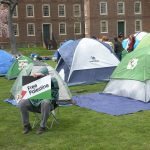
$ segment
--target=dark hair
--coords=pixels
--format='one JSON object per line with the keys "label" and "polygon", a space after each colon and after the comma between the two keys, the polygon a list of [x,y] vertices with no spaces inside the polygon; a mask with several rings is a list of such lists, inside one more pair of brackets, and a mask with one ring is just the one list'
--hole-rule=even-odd
{"label": "dark hair", "polygon": [[97,37],[96,36],[92,36],[93,39],[97,39]]}
{"label": "dark hair", "polygon": [[120,38],[122,38],[124,35],[121,31],[118,36]]}
{"label": "dark hair", "polygon": [[114,37],[114,41],[117,42],[118,40],[118,38],[116,37]]}

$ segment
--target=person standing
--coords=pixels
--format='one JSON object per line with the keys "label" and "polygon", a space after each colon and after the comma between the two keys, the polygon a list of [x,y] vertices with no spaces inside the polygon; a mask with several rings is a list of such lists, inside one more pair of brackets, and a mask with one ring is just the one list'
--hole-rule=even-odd
{"label": "person standing", "polygon": [[119,36],[114,38],[114,51],[119,60],[121,61],[122,57],[123,46],[122,45],[122,37],[120,34]]}
{"label": "person standing", "polygon": [[133,51],[135,42],[135,36],[132,34],[130,35],[128,41],[129,39],[127,50],[129,52]]}
{"label": "person standing", "polygon": [[111,47],[113,52],[114,52],[114,45],[110,40],[109,42],[109,38],[107,36],[103,36],[102,38],[102,42],[106,43],[107,44]]}

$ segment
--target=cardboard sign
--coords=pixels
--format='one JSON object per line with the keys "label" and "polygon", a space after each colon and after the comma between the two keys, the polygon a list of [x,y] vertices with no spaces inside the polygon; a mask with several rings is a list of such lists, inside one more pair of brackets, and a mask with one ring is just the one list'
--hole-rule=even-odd
{"label": "cardboard sign", "polygon": [[37,100],[40,99],[38,100],[47,99],[51,99],[51,77],[52,76],[48,75],[46,76],[45,76],[41,78],[37,78],[30,76],[23,76],[22,79],[23,83],[21,95],[22,97],[22,99],[30,99],[35,100],[33,99]]}

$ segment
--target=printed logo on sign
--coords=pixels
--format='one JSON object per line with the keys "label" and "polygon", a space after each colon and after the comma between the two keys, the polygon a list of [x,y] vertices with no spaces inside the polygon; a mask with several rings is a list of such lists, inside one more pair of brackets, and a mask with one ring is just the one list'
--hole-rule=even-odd
{"label": "printed logo on sign", "polygon": [[135,68],[137,66],[138,60],[137,58],[134,58],[130,60],[127,66],[127,69],[131,69],[131,70]]}
{"label": "printed logo on sign", "polygon": [[24,97],[27,92],[27,91],[22,90],[21,92],[21,96]]}
{"label": "printed logo on sign", "polygon": [[99,62],[98,58],[97,60],[95,56],[91,56],[90,60],[91,58],[90,62],[92,63],[95,62]]}

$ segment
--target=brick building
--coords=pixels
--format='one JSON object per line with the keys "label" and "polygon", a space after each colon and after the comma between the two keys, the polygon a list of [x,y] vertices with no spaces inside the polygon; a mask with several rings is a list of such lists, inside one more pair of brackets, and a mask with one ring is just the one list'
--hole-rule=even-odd
{"label": "brick building", "polygon": [[150,7],[150,1],[148,0],[85,0],[85,5],[87,6],[83,7],[88,9],[85,9],[85,35],[88,36],[93,36],[91,35],[100,36],[106,35],[111,38],[112,40],[114,36],[117,36],[120,32],[124,33],[125,37],[136,32],[143,31],[150,32],[150,27],[149,29],[150,21],[150,12],[148,11]]}
{"label": "brick building", "polygon": [[[13,18],[14,26],[14,31],[16,36],[17,44],[22,47],[23,46],[33,46],[46,45],[50,42],[54,47],[65,40],[72,39],[78,39],[84,37],[88,37],[95,36],[97,37],[105,35],[109,36],[111,40],[121,32],[123,32],[125,36],[136,32],[143,31],[150,32],[150,27],[149,29],[150,21],[150,14],[149,10],[150,6],[150,0],[21,0],[21,1],[16,8]],[[3,39],[0,34],[0,42],[2,46],[8,45],[8,39]]]}
{"label": "brick building", "polygon": [[[14,27],[14,31],[16,36],[17,44],[19,44],[19,46],[33,46],[44,45],[48,43],[49,41],[54,45],[52,46],[56,46],[56,44],[68,39],[77,39],[83,37],[84,37],[84,14],[83,3],[79,0],[21,0],[17,7],[16,7],[13,18]],[[3,44],[7,43],[8,39],[0,38],[0,42]]]}

